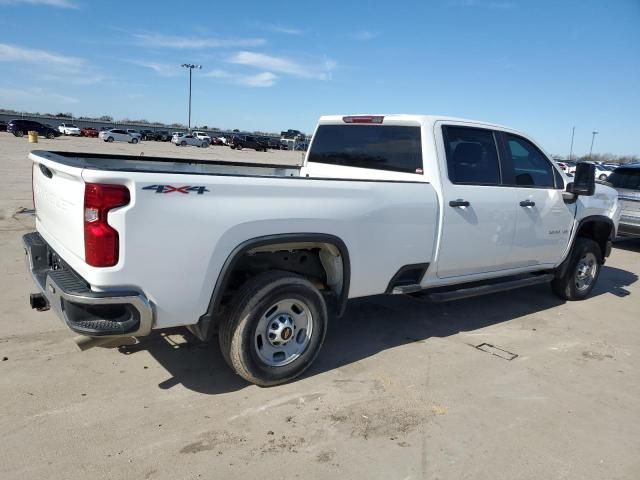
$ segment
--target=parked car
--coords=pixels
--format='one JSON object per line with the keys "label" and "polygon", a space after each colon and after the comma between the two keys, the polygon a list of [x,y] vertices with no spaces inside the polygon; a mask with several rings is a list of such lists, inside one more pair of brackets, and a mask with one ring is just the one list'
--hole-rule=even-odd
{"label": "parked car", "polygon": [[286,149],[286,146],[278,139],[268,138],[267,141],[267,145],[269,149],[279,150]]}
{"label": "parked car", "polygon": [[147,129],[145,130],[141,130],[140,132],[142,140],[157,140],[157,136],[158,136],[156,132],[152,130]]}
{"label": "parked car", "polygon": [[207,141],[208,145],[207,146],[211,144],[211,138],[206,132],[198,131],[194,131],[193,130],[192,135],[196,138],[203,141]]}
{"label": "parked car", "polygon": [[226,145],[226,138],[222,137],[213,137],[212,140],[212,145],[215,145],[222,146]]}
{"label": "parked car", "polygon": [[595,176],[596,174],[596,179],[603,181],[607,180],[611,173],[612,173],[613,169],[610,168],[603,165],[595,164],[596,169]]}
{"label": "parked car", "polygon": [[157,131],[156,134],[156,140],[158,141],[167,142],[165,141],[170,141],[172,136],[170,132],[162,130],[163,131]]}
{"label": "parked car", "polygon": [[81,136],[81,132],[80,128],[75,125],[66,123],[65,123],[58,125],[58,130],[64,135]]}
{"label": "parked car", "polygon": [[136,144],[140,141],[141,137],[140,133],[132,133],[126,130],[122,129],[112,129],[110,130],[106,130],[99,133],[99,138],[107,142],[115,142],[113,141],[126,142]]}
{"label": "parked car", "polygon": [[617,190],[619,202],[622,209],[620,220],[618,233],[623,236],[631,236],[640,237],[640,164],[635,164],[621,166],[615,169],[607,179],[606,184],[611,186]]}
{"label": "parked car", "polygon": [[92,127],[85,127],[87,128],[83,128],[80,130],[81,136],[86,137],[92,137],[97,138],[99,134],[98,130]]}
{"label": "parked car", "polygon": [[61,135],[59,131],[47,125],[34,121],[18,119],[9,121],[7,128],[7,132],[12,133],[17,137],[21,137],[25,135],[30,131],[37,131],[39,135],[47,138],[52,139]]}
{"label": "parked car", "polygon": [[119,337],[144,336],[154,330],[186,325],[202,341],[217,335],[223,358],[243,379],[265,387],[289,381],[304,372],[319,354],[330,318],[342,316],[349,299],[384,294],[412,294],[436,302],[549,283],[556,295],[565,300],[585,300],[595,286],[618,228],[620,209],[616,190],[594,181],[594,165],[580,164],[571,183],[531,138],[512,129],[481,122],[420,115],[321,117],[303,166],[279,166],[192,159],[175,161],[165,158],[161,169],[148,159],[102,154],[98,160],[75,152],[32,152],[34,193],[38,231],[23,236],[28,265],[39,291],[30,297],[33,309],[53,308],[69,328],[82,335],[85,348]]}
{"label": "parked car", "polygon": [[201,139],[191,134],[183,134],[181,135],[174,135],[171,142],[178,146],[187,146],[187,145],[200,147],[205,148],[209,146],[209,141],[205,139]]}
{"label": "parked car", "polygon": [[246,148],[253,149],[257,151],[267,151],[268,145],[265,143],[260,141],[257,137],[253,136],[243,135],[237,135],[231,138],[230,147],[233,149],[242,150],[240,149]]}

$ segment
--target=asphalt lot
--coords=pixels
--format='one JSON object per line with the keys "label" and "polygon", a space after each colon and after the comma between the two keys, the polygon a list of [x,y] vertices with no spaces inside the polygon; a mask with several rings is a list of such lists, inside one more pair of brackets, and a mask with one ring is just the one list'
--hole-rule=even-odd
{"label": "asphalt lot", "polygon": [[[216,344],[200,344],[182,330],[154,334],[131,348],[79,351],[71,340],[72,335],[51,312],[37,313],[28,307],[28,293],[35,291],[24,265],[21,235],[33,229],[33,216],[17,212],[32,207],[27,140],[0,133],[0,399],[0,479],[196,479],[251,478],[474,479],[640,479],[640,241],[617,242],[590,300],[563,304],[544,286],[441,305],[428,304],[411,298],[379,297],[351,302],[344,318],[331,323],[322,353],[310,371],[294,383],[265,390],[245,383],[225,366]],[[299,162],[299,152],[233,152],[225,147],[179,148],[166,143],[106,144],[96,139],[59,138],[34,145],[41,149],[212,158]],[[518,355],[511,361],[474,348],[486,342]]]}

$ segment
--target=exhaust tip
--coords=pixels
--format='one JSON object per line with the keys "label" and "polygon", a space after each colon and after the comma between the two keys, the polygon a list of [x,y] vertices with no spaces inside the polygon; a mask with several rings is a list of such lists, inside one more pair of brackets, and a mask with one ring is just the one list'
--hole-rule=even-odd
{"label": "exhaust tip", "polygon": [[30,300],[29,298],[31,308],[40,311],[44,311],[49,310],[50,306],[48,301],[45,296],[41,293],[37,293],[33,294],[30,294]]}

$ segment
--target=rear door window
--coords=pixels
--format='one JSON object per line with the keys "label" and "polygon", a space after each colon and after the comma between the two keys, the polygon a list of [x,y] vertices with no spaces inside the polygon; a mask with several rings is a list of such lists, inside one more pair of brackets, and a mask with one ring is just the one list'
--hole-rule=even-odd
{"label": "rear door window", "polygon": [[312,162],[345,166],[422,174],[423,170],[420,126],[373,125],[319,125],[309,152],[308,160]]}
{"label": "rear door window", "polygon": [[500,166],[494,134],[491,130],[466,127],[442,126],[447,162],[448,176],[450,181],[455,184],[497,185],[501,183],[501,175]]}

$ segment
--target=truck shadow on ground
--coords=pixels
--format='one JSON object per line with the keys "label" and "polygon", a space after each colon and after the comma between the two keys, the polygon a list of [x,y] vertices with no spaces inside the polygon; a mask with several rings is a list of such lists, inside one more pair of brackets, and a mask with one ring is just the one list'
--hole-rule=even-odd
{"label": "truck shadow on ground", "polygon": [[[331,320],[324,345],[320,355],[303,377],[311,377],[361,360],[388,349],[434,337],[445,337],[513,320],[559,306],[565,303],[552,294],[548,285],[538,285],[534,287],[442,304],[429,303],[415,298],[402,296],[379,296],[353,300],[342,318]],[[191,390],[206,394],[220,394],[242,389],[250,385],[233,373],[223,359],[215,338],[209,343],[200,342],[185,329],[180,328],[154,333],[138,344],[118,348],[122,354],[130,355],[142,350],[148,351],[170,374],[171,378],[159,384],[160,389],[168,389],[180,384]],[[592,293],[592,297],[608,294],[624,297],[631,294],[626,288],[638,280],[637,275],[621,269],[604,266],[597,284]]]}

